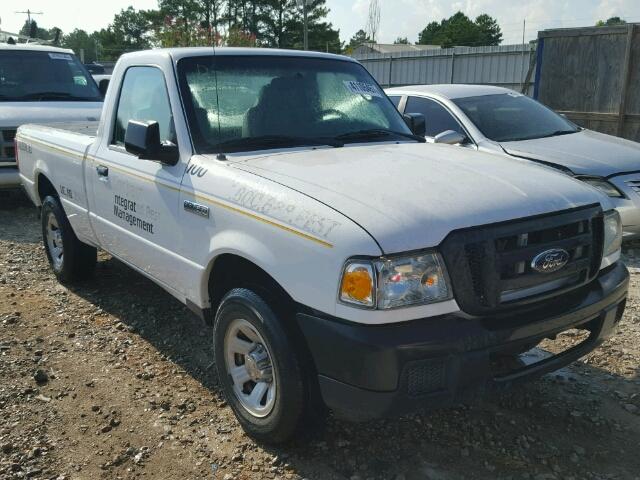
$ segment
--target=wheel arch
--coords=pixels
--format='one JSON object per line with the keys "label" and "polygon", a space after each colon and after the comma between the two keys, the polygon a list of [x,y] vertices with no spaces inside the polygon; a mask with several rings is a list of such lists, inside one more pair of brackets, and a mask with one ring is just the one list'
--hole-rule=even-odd
{"label": "wheel arch", "polygon": [[294,302],[292,298],[278,280],[268,272],[264,265],[257,262],[255,258],[251,258],[236,251],[224,251],[212,258],[207,268],[205,276],[206,280],[206,294],[210,304],[212,314],[208,320],[212,320],[221,300],[227,292],[234,288],[245,288],[253,290],[267,298],[264,299],[270,303],[277,303],[280,309],[285,309],[287,314],[291,312]]}
{"label": "wheel arch", "polygon": [[59,195],[53,183],[45,172],[40,171],[36,171],[36,198],[39,203],[38,206],[41,206],[43,201],[46,196],[53,196],[59,198]]}

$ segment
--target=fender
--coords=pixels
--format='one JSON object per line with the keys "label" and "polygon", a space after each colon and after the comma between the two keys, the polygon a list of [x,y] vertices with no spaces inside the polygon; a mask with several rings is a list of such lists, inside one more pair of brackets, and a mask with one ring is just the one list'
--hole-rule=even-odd
{"label": "fender", "polygon": [[[205,263],[206,267],[200,280],[199,291],[197,292],[198,298],[193,301],[202,308],[211,307],[209,295],[209,280],[217,258],[224,254],[232,254],[251,262],[263,270],[267,272],[281,285],[285,286],[283,279],[277,277],[276,271],[273,267],[276,262],[276,256],[272,249],[264,243],[243,231],[231,230],[226,230],[220,232],[212,237],[210,244],[210,252]],[[242,250],[238,249],[238,245],[242,245]]]}

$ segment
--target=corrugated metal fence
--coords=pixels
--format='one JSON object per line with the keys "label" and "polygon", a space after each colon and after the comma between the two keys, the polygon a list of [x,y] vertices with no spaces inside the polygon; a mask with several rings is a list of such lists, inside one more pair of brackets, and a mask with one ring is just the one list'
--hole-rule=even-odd
{"label": "corrugated metal fence", "polygon": [[535,45],[523,44],[525,45],[508,45],[492,47],[462,47],[390,54],[375,54],[353,55],[356,59],[362,63],[383,87],[419,84],[449,84],[453,83],[497,85],[521,91],[526,84],[526,94],[533,95],[533,80],[535,76]]}

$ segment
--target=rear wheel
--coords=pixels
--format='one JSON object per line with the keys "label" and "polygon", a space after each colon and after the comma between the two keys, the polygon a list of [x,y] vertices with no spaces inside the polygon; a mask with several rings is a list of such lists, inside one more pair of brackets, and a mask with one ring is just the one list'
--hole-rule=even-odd
{"label": "rear wheel", "polygon": [[301,427],[309,405],[303,365],[297,350],[273,311],[259,295],[248,289],[238,288],[230,291],[221,301],[214,324],[214,342],[216,366],[224,394],[244,430],[258,440],[270,443],[281,443],[290,439]]}
{"label": "rear wheel", "polygon": [[43,200],[42,211],[42,228],[44,245],[48,260],[54,273],[60,281],[65,282],[75,281],[89,277],[94,271],[97,259],[97,250],[79,240],[73,231],[58,199],[52,196],[48,196]]}

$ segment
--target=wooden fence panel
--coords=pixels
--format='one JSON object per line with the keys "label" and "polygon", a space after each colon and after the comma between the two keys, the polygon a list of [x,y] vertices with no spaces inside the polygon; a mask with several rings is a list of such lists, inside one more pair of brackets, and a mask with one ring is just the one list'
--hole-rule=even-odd
{"label": "wooden fence panel", "polygon": [[640,93],[637,87],[640,83],[640,28],[631,24],[622,26],[551,30],[539,33],[539,56],[541,60],[539,80],[537,87],[538,99],[555,110],[563,113],[581,126],[606,133],[640,141],[640,116],[633,115],[640,112]]}

